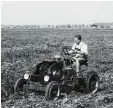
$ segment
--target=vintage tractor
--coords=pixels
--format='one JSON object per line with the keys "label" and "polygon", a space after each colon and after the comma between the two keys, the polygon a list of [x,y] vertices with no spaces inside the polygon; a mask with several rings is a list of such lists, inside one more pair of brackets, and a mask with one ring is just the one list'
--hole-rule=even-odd
{"label": "vintage tractor", "polygon": [[[76,70],[74,66],[73,65],[73,61],[71,58],[72,54],[71,56],[68,52],[70,49],[70,48],[65,46],[62,49],[61,55],[56,55],[56,56],[51,59],[53,60],[42,61],[41,63],[37,64],[36,69],[32,74],[26,73],[24,74],[23,78],[19,78],[16,82],[14,86],[14,92],[17,93],[22,92],[26,90],[44,91],[46,99],[53,99],[57,97],[60,97],[61,93],[65,92],[68,93],[72,90],[78,91],[79,90],[85,91],[91,93],[96,93],[99,88],[99,77],[97,73],[91,70],[92,71],[87,71],[88,63],[88,62],[81,64],[81,67],[83,64],[86,68],[85,71],[81,71],[80,73],[76,73]],[[86,70],[86,74],[84,76],[84,74]]]}

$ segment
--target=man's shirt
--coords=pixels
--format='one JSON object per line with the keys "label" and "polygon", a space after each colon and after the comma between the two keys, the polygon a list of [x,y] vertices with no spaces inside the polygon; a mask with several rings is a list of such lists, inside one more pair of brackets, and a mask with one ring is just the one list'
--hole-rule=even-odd
{"label": "man's shirt", "polygon": [[79,50],[85,54],[86,55],[88,55],[88,47],[85,43],[81,41],[78,46],[75,42],[73,46],[72,45],[72,50],[78,49]]}

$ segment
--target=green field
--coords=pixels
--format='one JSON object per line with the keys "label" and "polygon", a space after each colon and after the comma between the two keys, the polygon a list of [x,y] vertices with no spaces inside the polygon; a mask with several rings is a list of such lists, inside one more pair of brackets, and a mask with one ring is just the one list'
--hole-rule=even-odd
{"label": "green field", "polygon": [[[4,108],[8,107],[13,108],[36,108],[34,107],[41,108],[74,108],[113,108],[113,29],[78,29],[74,30],[70,29],[2,29],[1,32],[1,76],[2,96],[2,100],[6,100],[2,102],[2,107]],[[89,50],[89,67],[90,67],[98,73],[100,77],[100,90],[95,94],[86,94],[73,92],[66,97],[57,101],[51,101],[49,102],[45,100],[43,96],[33,93],[28,94],[27,97],[22,96],[18,97],[18,99],[14,97],[13,91],[13,87],[16,80],[20,77],[27,71],[32,72],[35,68],[36,64],[46,59],[50,59],[54,54],[62,52],[61,51],[62,46],[67,45],[72,45],[73,41],[73,36],[76,34],[81,34],[84,42],[88,44]],[[30,101],[30,106],[29,104]]]}

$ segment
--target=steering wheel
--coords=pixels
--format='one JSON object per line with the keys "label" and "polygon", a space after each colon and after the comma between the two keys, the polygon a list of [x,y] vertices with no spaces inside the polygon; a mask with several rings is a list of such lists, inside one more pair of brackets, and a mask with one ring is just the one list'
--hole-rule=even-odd
{"label": "steering wheel", "polygon": [[64,59],[71,59],[71,58],[73,54],[70,54],[69,52],[70,50],[75,51],[73,50],[72,50],[70,46],[63,46],[62,48],[62,52],[61,53]]}
{"label": "steering wheel", "polygon": [[75,51],[69,46],[65,46],[62,48],[62,52],[66,55],[73,55],[69,53],[70,50]]}
{"label": "steering wheel", "polygon": [[72,49],[67,46],[65,46],[62,48],[62,52],[66,55],[70,55],[69,51]]}

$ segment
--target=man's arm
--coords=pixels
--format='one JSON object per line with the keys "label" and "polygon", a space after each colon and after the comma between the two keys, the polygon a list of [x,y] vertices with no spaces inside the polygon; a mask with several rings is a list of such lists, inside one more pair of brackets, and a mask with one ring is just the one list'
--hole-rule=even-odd
{"label": "man's arm", "polygon": [[79,50],[75,51],[79,54],[83,55],[87,55],[88,53],[88,46],[84,44],[81,48],[81,51],[77,51]]}
{"label": "man's arm", "polygon": [[69,54],[71,54],[75,52],[74,49],[75,51],[76,45],[77,44],[74,44],[69,52]]}
{"label": "man's arm", "polygon": [[84,55],[85,53],[86,52],[82,52],[78,50],[74,51],[79,54]]}

